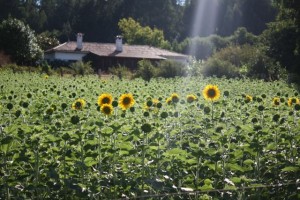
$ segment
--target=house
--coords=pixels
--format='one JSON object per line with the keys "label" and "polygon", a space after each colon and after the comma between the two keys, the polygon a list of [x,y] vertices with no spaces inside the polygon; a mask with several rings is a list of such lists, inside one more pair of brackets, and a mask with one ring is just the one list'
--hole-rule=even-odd
{"label": "house", "polygon": [[129,45],[123,44],[121,36],[117,36],[115,43],[101,43],[83,42],[83,34],[79,33],[77,35],[77,42],[73,41],[67,42],[48,50],[44,52],[44,56],[45,60],[51,61],[58,60],[74,62],[75,61],[91,61],[94,68],[103,70],[107,71],[109,67],[116,66],[120,65],[128,67],[131,69],[136,69],[138,61],[145,59],[152,61],[171,60],[179,62],[186,64],[188,61],[188,56],[183,54],[178,53],[162,49],[146,45]]}

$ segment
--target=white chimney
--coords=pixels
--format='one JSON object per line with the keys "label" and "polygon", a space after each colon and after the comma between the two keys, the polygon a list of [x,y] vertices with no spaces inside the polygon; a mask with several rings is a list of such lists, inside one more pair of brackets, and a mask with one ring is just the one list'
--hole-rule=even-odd
{"label": "white chimney", "polygon": [[123,51],[122,36],[116,36],[116,51],[121,52]]}
{"label": "white chimney", "polygon": [[85,34],[81,33],[77,33],[77,49],[80,50],[83,48],[83,44],[82,43],[83,39],[83,35]]}

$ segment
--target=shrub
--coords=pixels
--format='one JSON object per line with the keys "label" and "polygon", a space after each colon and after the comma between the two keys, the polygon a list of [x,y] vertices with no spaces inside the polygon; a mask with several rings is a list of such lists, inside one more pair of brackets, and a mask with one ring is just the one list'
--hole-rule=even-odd
{"label": "shrub", "polygon": [[187,67],[187,75],[190,76],[200,76],[202,74],[201,70],[203,67],[204,62],[201,60],[197,60],[194,58],[193,60],[192,58]]}
{"label": "shrub", "polygon": [[238,68],[237,68],[229,62],[225,60],[221,60],[217,58],[209,58],[202,68],[201,69],[201,74],[206,77],[212,76],[221,77],[225,76],[226,78],[230,78],[239,77],[239,73]]}
{"label": "shrub", "polygon": [[4,70],[12,71],[13,73],[17,73],[32,72],[41,72],[41,69],[37,67],[29,66],[21,66],[13,63],[11,64],[7,64],[2,66],[1,69]]}
{"label": "shrub", "polygon": [[[276,80],[280,78],[285,78],[285,70],[280,68],[278,64],[276,64],[275,60],[267,56],[265,52],[265,47],[261,46],[257,46],[251,45],[246,44],[241,46],[230,46],[226,48],[222,49],[214,54],[211,58],[206,64],[205,70],[207,70],[207,64],[211,67],[210,71],[213,73],[212,68],[215,68],[211,65],[213,63],[224,68],[226,62],[229,66],[228,67],[229,72],[224,71],[224,75],[228,77],[228,75],[242,76],[246,76],[250,77],[263,79],[268,80]],[[215,72],[215,75],[219,74],[223,71],[219,69],[219,72]]]}
{"label": "shrub", "polygon": [[183,64],[178,62],[167,60],[163,61],[161,61],[158,65],[158,76],[166,78],[170,78],[178,76],[186,76],[188,71],[188,67]]}
{"label": "shrub", "polygon": [[46,62],[48,61],[44,61],[40,63],[41,70],[42,72],[47,74],[50,75],[52,74],[51,66]]}
{"label": "shrub", "polygon": [[235,45],[243,45],[247,44],[252,45],[256,44],[258,41],[258,36],[255,35],[247,31],[248,30],[244,27],[239,27],[234,33],[233,35],[229,37],[230,42]]}
{"label": "shrub", "polygon": [[120,79],[122,79],[126,77],[129,78],[131,78],[132,74],[130,70],[127,67],[119,65],[114,67],[109,68],[109,72],[114,75],[116,76]]}
{"label": "shrub", "polygon": [[151,81],[149,80],[157,75],[157,71],[158,71],[156,67],[153,65],[152,64],[149,60],[142,60],[138,62],[138,69],[135,75],[135,77],[140,77],[146,81]]}
{"label": "shrub", "polygon": [[78,62],[75,62],[71,64],[70,63],[70,68],[74,70],[75,73],[83,76],[85,75],[94,73],[94,71],[92,67],[90,62],[87,62],[85,63],[81,61],[76,61]]}

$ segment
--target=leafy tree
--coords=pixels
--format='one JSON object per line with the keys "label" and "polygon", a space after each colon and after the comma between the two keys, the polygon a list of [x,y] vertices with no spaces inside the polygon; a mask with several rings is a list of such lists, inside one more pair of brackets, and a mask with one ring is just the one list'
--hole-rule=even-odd
{"label": "leafy tree", "polygon": [[268,23],[268,29],[263,33],[261,38],[268,48],[268,55],[275,59],[284,67],[291,72],[295,72],[300,74],[300,69],[299,65],[300,61],[300,2],[293,0],[287,0],[283,1],[276,1],[280,11],[275,22]]}
{"label": "leafy tree", "polygon": [[183,33],[182,19],[184,8],[182,2],[175,0],[127,0],[122,3],[119,10],[120,18],[127,18],[131,17],[139,22],[142,26],[146,26],[155,27],[158,29],[163,30],[166,38],[170,41],[172,41],[179,38],[182,31]]}
{"label": "leafy tree", "polygon": [[133,19],[131,18],[125,19],[125,18],[120,20],[118,24],[120,29],[128,44],[133,44],[150,45],[163,48],[170,48],[170,45],[168,41],[164,39],[164,35],[162,30],[159,30],[155,28],[153,29],[152,30],[149,26],[143,27],[137,22]]}
{"label": "leafy tree", "polygon": [[43,32],[37,35],[37,39],[38,43],[42,50],[47,50],[56,46],[59,45],[59,42],[57,38],[59,34],[58,31],[52,31],[54,32],[45,31],[47,32]]}
{"label": "leafy tree", "polygon": [[32,64],[38,60],[42,57],[42,51],[38,44],[34,33],[29,26],[24,24],[22,21],[15,19],[9,18],[11,19],[4,20],[0,25],[0,49],[3,50],[7,54],[11,56],[12,60],[19,64]]}

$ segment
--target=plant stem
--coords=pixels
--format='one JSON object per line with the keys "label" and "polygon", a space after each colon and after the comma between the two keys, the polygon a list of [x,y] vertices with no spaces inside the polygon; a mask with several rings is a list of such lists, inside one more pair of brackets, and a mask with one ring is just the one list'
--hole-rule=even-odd
{"label": "plant stem", "polygon": [[147,137],[145,132],[144,131],[144,136],[142,150],[142,194],[144,191],[144,185],[145,169],[145,147],[146,143],[145,138]]}
{"label": "plant stem", "polygon": [[66,146],[67,142],[65,139],[64,143],[63,158],[63,175],[64,191],[64,199],[67,199],[67,195],[66,191],[67,193],[66,184],[66,158],[65,160],[66,152]]}
{"label": "plant stem", "polygon": [[39,194],[38,188],[39,186],[39,153],[38,146],[35,152],[35,187],[37,198],[38,199],[40,199]]}
{"label": "plant stem", "polygon": [[10,197],[10,193],[9,186],[7,182],[8,173],[7,170],[8,172],[7,165],[7,155],[5,151],[4,156],[4,160],[3,158],[4,164],[4,172],[5,174],[4,181],[6,192],[6,199],[8,200],[12,199]]}
{"label": "plant stem", "polygon": [[84,174],[84,156],[83,143],[82,138],[80,142],[81,150],[80,148],[81,160],[81,176],[82,180],[81,180],[83,185],[84,183],[85,185]]}
{"label": "plant stem", "polygon": [[116,134],[114,131],[113,136],[113,168],[112,166],[113,170],[112,168],[113,180],[114,190],[113,194],[113,198],[116,199],[117,195],[116,182],[116,175],[115,170],[116,172],[116,168],[115,164],[116,165],[115,161],[116,153]]}
{"label": "plant stem", "polygon": [[212,109],[211,113],[212,113],[211,117],[212,125],[214,125],[213,117],[214,119],[213,110],[213,105],[214,103],[212,101]]}
{"label": "plant stem", "polygon": [[100,196],[101,194],[101,174],[102,176],[101,171],[101,161],[102,157],[101,156],[101,134],[99,131],[98,138],[98,159],[99,161],[98,166],[99,176],[100,184],[99,182],[100,186]]}

